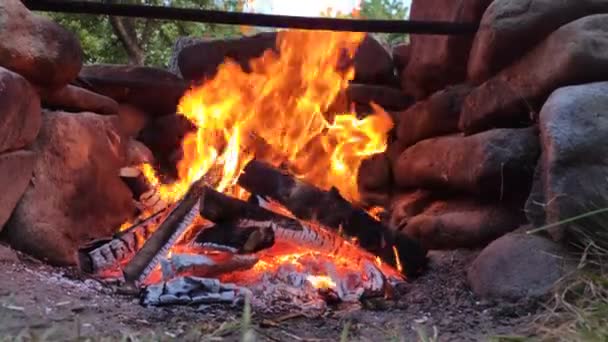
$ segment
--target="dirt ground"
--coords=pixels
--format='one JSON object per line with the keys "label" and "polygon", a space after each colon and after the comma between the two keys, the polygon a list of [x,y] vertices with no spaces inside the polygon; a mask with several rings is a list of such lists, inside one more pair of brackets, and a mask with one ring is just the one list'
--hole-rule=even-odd
{"label": "dirt ground", "polygon": [[[240,325],[243,309],[239,307],[213,306],[204,308],[182,307],[142,307],[135,298],[113,294],[110,289],[91,279],[84,279],[73,270],[50,267],[20,255],[18,259],[8,258],[0,259],[0,341],[10,341],[26,336],[29,341],[37,337],[41,340],[124,340],[130,336],[134,340],[223,340],[230,341],[241,339]],[[477,301],[467,287],[465,277],[466,265],[475,257],[475,252],[456,251],[452,252],[432,252],[429,270],[426,274],[400,288],[398,300],[366,303],[363,308],[338,307],[320,317],[301,317],[298,312],[269,318],[253,313],[252,326],[258,341],[339,341],[347,325],[348,341],[416,341],[419,331],[424,330],[433,336],[433,327],[437,329],[439,341],[485,341],[498,336],[528,335],[533,318],[542,310],[542,305],[534,300],[517,303],[494,303]]]}

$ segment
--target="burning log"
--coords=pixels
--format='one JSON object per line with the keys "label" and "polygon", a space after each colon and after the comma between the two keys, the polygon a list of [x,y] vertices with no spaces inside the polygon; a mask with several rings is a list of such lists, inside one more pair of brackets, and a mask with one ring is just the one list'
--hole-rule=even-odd
{"label": "burning log", "polygon": [[133,167],[125,167],[120,170],[120,177],[125,182],[132,192],[134,199],[136,199],[138,203],[138,209],[141,211],[149,210],[155,212],[165,209],[167,205],[160,197],[156,189],[146,178],[140,169]]}
{"label": "burning log", "polygon": [[[309,222],[304,222],[294,218],[288,217],[254,204],[249,203],[216,191],[210,188],[206,187],[201,197],[200,212],[202,216],[215,222],[236,222],[237,225],[266,226],[272,227],[276,241],[283,241],[335,255],[340,255],[360,258],[352,260],[353,264],[363,262],[363,254],[358,247],[345,240],[329,228]],[[369,255],[370,260],[375,256]]]}
{"label": "burning log", "polygon": [[168,259],[161,260],[161,269],[164,281],[180,276],[187,275],[192,275],[200,277],[216,277],[222,274],[242,270],[246,270],[251,268],[260,260],[254,255],[241,255],[233,253],[229,251],[209,250],[207,254],[174,254]]}
{"label": "burning log", "polygon": [[117,267],[130,258],[141,249],[145,242],[152,234],[165,216],[167,210],[162,210],[139,223],[115,235],[112,239],[96,240],[81,248],[78,253],[79,261],[79,266],[82,271],[87,273],[98,274],[104,271]]}
{"label": "burning log", "polygon": [[274,232],[271,226],[267,224],[257,224],[257,222],[251,222],[234,220],[233,222],[224,222],[216,224],[214,226],[204,229],[200,229],[194,240],[194,245],[199,245],[203,247],[210,244],[215,245],[225,246],[233,248],[242,254],[254,253],[270,247],[274,244],[275,238]]}
{"label": "burning log", "polygon": [[336,230],[342,229],[345,234],[357,239],[360,247],[382,258],[382,260],[394,266],[403,265],[405,274],[409,276],[415,275],[421,271],[426,264],[426,251],[415,241],[390,229],[372,217],[364,210],[355,206],[343,198],[335,189],[324,191],[289,174],[259,161],[252,161],[245,168],[243,173],[238,180],[238,184],[250,192],[275,200],[289,210],[300,219],[319,222]]}
{"label": "burning log", "polygon": [[145,243],[141,249],[126,266],[123,271],[125,281],[128,286],[133,286],[142,281],[146,278],[157,264],[159,260],[192,223],[198,212],[199,198],[203,191],[204,178],[192,184],[190,188],[183,199],[174,206],[160,226],[156,231]]}

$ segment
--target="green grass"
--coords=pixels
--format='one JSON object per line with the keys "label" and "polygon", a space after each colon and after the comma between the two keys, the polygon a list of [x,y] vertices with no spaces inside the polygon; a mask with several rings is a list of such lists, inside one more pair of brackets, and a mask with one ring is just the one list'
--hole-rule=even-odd
{"label": "green grass", "polygon": [[529,234],[543,232],[555,227],[566,225],[579,250],[583,250],[577,270],[564,279],[557,285],[547,311],[536,323],[541,340],[558,341],[577,341],[608,342],[608,208],[601,208],[588,211],[575,217],[529,231]]}

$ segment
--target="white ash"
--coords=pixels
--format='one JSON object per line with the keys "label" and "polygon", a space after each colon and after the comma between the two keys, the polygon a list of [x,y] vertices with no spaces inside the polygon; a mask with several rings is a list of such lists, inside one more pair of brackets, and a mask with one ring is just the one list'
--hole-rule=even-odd
{"label": "white ash", "polygon": [[143,305],[159,306],[164,305],[194,305],[218,303],[236,304],[242,301],[250,292],[248,289],[231,284],[223,284],[217,279],[204,278],[191,276],[182,276],[169,281],[163,282],[146,287],[142,293],[141,301]]}

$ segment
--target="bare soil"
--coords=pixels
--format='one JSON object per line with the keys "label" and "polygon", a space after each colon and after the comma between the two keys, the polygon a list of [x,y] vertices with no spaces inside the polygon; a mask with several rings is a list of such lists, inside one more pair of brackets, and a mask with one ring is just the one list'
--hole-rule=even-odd
{"label": "bare soil", "polygon": [[[18,259],[0,257],[0,341],[16,339],[21,336],[42,338],[46,340],[118,340],[130,337],[142,340],[223,340],[232,341],[241,339],[242,307],[218,306],[198,307],[142,307],[136,298],[119,295],[94,280],[83,278],[76,270],[51,267],[19,254]],[[398,289],[399,299],[388,301],[382,300],[365,302],[362,306],[337,307],[319,317],[305,317],[297,312],[268,317],[253,313],[252,326],[260,341],[337,341],[348,325],[349,341],[415,341],[421,328],[433,336],[433,326],[438,330],[439,341],[476,341],[504,335],[527,335],[531,333],[530,324],[543,309],[542,303],[530,299],[519,303],[489,302],[478,301],[466,286],[466,267],[477,253],[468,251],[432,252],[430,267],[426,274]]]}

